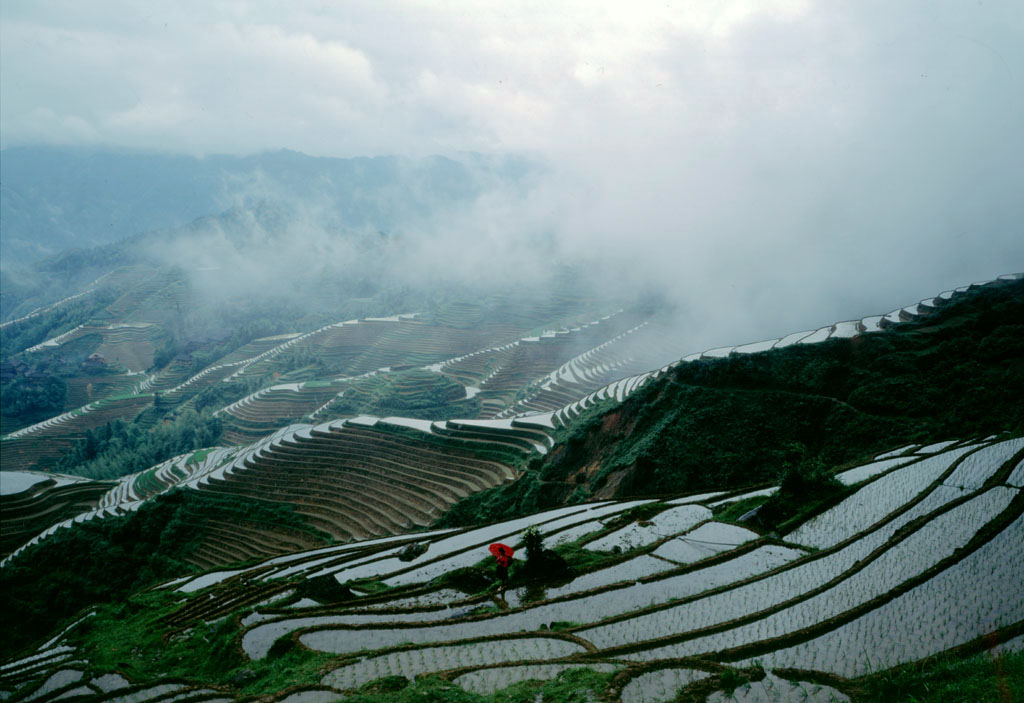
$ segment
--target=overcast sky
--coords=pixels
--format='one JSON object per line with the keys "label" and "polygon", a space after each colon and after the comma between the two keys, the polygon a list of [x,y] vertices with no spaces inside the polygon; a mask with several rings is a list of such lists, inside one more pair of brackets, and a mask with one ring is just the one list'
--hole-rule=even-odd
{"label": "overcast sky", "polygon": [[483,230],[499,249],[531,228],[551,228],[565,256],[586,257],[616,285],[657,284],[691,307],[692,323],[723,345],[875,312],[978,279],[1024,268],[1024,3],[947,1],[809,2],[798,0],[555,2],[149,2],[4,0],[0,17],[0,141],[4,146],[41,143],[103,145],[202,154],[289,148],[315,155],[430,154],[464,151],[527,152],[548,160],[552,176],[526,200],[503,201],[500,193],[482,201],[466,233]]}

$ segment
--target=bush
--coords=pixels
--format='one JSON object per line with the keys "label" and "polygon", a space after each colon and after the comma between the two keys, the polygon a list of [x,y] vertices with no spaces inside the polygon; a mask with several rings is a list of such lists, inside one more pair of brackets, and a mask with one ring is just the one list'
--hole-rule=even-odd
{"label": "bush", "polygon": [[489,574],[477,567],[464,567],[450,571],[443,576],[439,577],[439,581],[443,584],[467,594],[474,594],[482,592],[491,586],[493,582],[493,571]]}
{"label": "bush", "polygon": [[903,667],[866,677],[858,700],[867,703],[895,701],[913,701],[921,703],[951,703],[963,701],[1013,701],[1012,692],[1024,691],[1024,652],[1006,652],[1000,655],[984,652],[967,658],[950,655],[940,656],[932,660]]}
{"label": "bush", "polygon": [[847,493],[847,487],[840,483],[836,477],[828,471],[820,460],[814,459],[809,461],[791,465],[782,475],[778,492],[762,504],[755,517],[756,523],[766,529],[783,529],[785,524],[807,516],[825,503]]}
{"label": "bush", "polygon": [[543,537],[539,530],[536,526],[531,526],[526,529],[522,535],[522,541],[526,550],[528,560],[536,559],[541,557],[544,550],[543,543]]}
{"label": "bush", "polygon": [[326,574],[315,578],[304,579],[297,587],[297,595],[301,598],[309,598],[324,604],[331,604],[351,600],[356,597],[349,588],[340,584],[333,574]]}
{"label": "bush", "polygon": [[98,479],[118,478],[136,471],[141,467],[149,467],[180,454],[216,445],[222,432],[221,419],[207,412],[201,414],[190,410],[181,411],[173,420],[156,424],[152,429],[146,429],[152,409],[141,414],[132,423],[117,419],[93,430],[86,430],[82,439],[76,442],[72,449],[59,458],[54,467],[56,471]]}
{"label": "bush", "polygon": [[6,416],[17,419],[26,424],[51,417],[60,413],[63,409],[67,396],[67,385],[62,379],[48,375],[35,375],[30,377],[24,376],[16,377],[3,387],[0,393],[0,411]]}
{"label": "bush", "polygon": [[531,526],[522,534],[522,540],[525,546],[527,557],[525,566],[516,573],[526,579],[535,580],[563,580],[567,577],[572,575],[572,569],[563,557],[551,550],[545,549],[543,545],[543,536],[536,526]]}

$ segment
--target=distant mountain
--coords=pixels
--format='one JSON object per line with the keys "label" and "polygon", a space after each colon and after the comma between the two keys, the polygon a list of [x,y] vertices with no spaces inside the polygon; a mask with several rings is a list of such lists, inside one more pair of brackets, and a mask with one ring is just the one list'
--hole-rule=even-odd
{"label": "distant mountain", "polygon": [[209,156],[202,158],[175,155],[51,147],[16,147],[0,151],[0,258],[5,269],[22,266],[70,248],[86,248],[114,242],[144,231],[182,226],[200,217],[255,202],[302,199],[339,212],[347,226],[389,229],[407,218],[421,216],[439,205],[471,199],[492,184],[514,185],[538,167],[524,158],[466,154],[415,159],[386,156],[367,158],[320,158],[285,150],[246,156]]}

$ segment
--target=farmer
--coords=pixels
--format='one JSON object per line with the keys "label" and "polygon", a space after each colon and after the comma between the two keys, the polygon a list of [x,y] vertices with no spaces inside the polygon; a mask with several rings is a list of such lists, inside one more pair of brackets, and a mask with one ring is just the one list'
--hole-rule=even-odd
{"label": "farmer", "polygon": [[498,543],[490,545],[490,550],[496,560],[496,574],[497,578],[501,583],[501,591],[505,589],[508,579],[508,569],[512,559],[514,551],[512,548],[503,544]]}

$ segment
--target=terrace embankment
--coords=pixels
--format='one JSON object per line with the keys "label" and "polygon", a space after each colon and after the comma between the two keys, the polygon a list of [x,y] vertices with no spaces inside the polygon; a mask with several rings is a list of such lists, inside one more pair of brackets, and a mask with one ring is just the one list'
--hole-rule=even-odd
{"label": "terrace embankment", "polygon": [[[216,492],[254,498],[270,498],[292,504],[309,523],[343,541],[393,533],[430,524],[455,502],[476,492],[502,484],[515,476],[515,468],[459,446],[459,440],[431,435],[432,445],[403,434],[400,427],[388,428],[385,424],[334,423],[289,435],[236,462],[228,471],[204,481],[205,486]],[[502,451],[516,453],[517,430],[480,437],[481,448],[494,444]]]}
{"label": "terrace embankment", "polygon": [[113,486],[112,482],[77,481],[73,482],[57,480],[51,478],[37,483],[24,491],[4,496],[0,502],[0,558],[4,558],[25,542],[54,524],[96,507],[99,498]]}
{"label": "terrace embankment", "polygon": [[[588,698],[627,703],[655,700],[877,701],[903,698],[861,696],[875,673],[931,664],[933,657],[1020,650],[1024,603],[1019,590],[1024,501],[1023,438],[1003,436],[889,448],[866,463],[839,470],[833,478],[849,489],[842,499],[775,538],[723,520],[728,505],[766,490],[676,496],[667,500],[605,501],[564,507],[485,526],[416,533],[314,549],[257,563],[176,579],[120,603],[98,606],[87,624],[75,623],[31,656],[5,666],[0,683],[21,699],[53,700],[71,689],[64,654],[83,662],[79,678],[115,672],[129,682],[165,693],[171,685],[185,692],[217,684],[234,700],[325,701],[355,694],[375,703],[426,700],[441,679],[448,700],[480,701],[500,689],[526,700],[574,701],[565,691],[590,690]],[[541,574],[517,553],[506,589],[489,582],[489,545],[498,540],[526,553],[523,542],[541,538],[571,565],[569,573]],[[996,700],[980,694],[954,700]],[[1019,655],[1000,662],[1019,668]]]}
{"label": "terrace embankment", "polygon": [[115,420],[133,418],[153,403],[153,395],[127,395],[103,399],[10,434],[0,442],[0,461],[6,470],[52,469],[61,457],[70,450],[76,440],[84,438],[87,432],[102,427]]}
{"label": "terrace embankment", "polygon": [[619,404],[599,403],[586,411],[560,435],[561,442],[519,483],[475,496],[458,507],[458,525],[510,516],[516,511],[549,507],[569,498],[652,496],[773,481],[791,468],[812,472],[822,465],[839,466],[895,444],[925,443],[948,436],[985,435],[1002,431],[1024,432],[1019,396],[1024,375],[1024,279],[1004,278],[933,299],[930,306],[916,305],[913,319],[870,327],[866,319],[855,335],[823,336],[820,343],[774,344],[754,353],[727,351],[720,355],[694,355],[692,361],[667,367]]}

